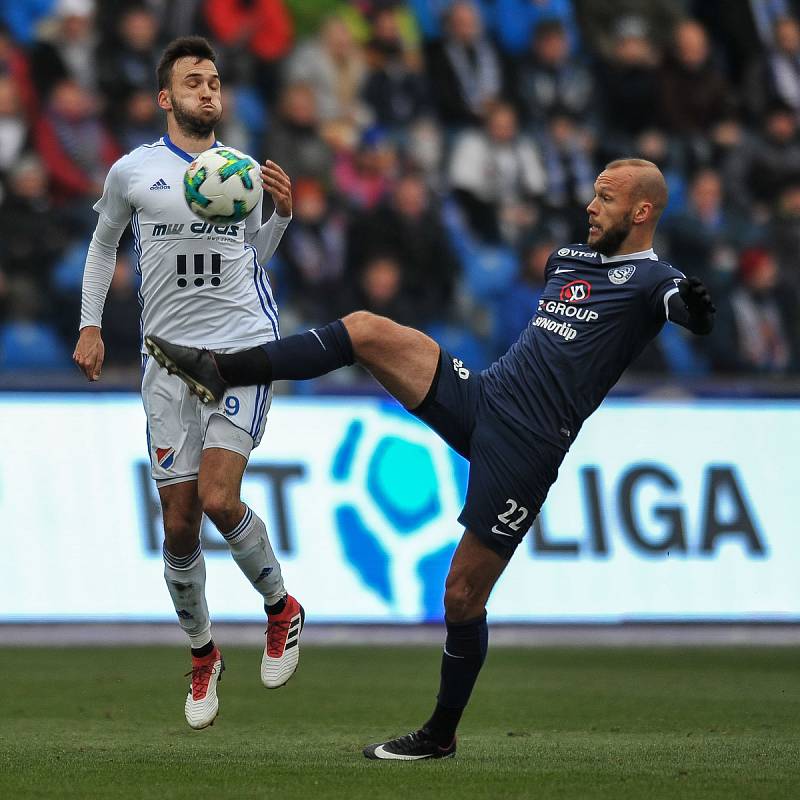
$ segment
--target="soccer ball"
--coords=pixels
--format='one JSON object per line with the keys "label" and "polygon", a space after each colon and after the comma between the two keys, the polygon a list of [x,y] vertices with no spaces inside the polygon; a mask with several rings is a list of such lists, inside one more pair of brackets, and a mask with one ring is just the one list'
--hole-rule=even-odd
{"label": "soccer ball", "polygon": [[262,185],[259,165],[250,157],[233,148],[221,146],[209,149],[202,153],[190,164],[185,173],[183,182],[184,196],[191,211],[200,217],[215,224],[240,223],[257,205],[262,195]]}

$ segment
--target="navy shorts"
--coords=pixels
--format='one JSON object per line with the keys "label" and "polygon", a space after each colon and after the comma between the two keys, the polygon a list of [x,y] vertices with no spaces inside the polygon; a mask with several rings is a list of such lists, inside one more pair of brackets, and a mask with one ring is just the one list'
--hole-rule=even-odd
{"label": "navy shorts", "polygon": [[434,430],[440,437],[471,463],[465,503],[458,521],[475,534],[490,548],[505,558],[510,558],[537,516],[551,485],[555,482],[565,451],[534,435],[515,423],[512,413],[486,408],[481,389],[481,377],[464,366],[462,362],[442,349],[436,374],[426,398],[412,413]]}

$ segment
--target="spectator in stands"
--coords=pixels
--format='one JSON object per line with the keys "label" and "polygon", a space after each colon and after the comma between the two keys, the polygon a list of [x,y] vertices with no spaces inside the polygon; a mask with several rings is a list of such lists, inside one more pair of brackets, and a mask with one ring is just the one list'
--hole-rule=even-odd
{"label": "spectator in stands", "polygon": [[[159,21],[160,40],[167,42],[180,36],[191,35],[207,35],[203,11],[206,0],[139,0],[156,15]],[[113,15],[118,13],[117,4],[104,3],[98,11],[98,17],[102,11],[102,6],[111,7],[106,9],[106,14]]]}
{"label": "spectator in stands", "polygon": [[8,277],[24,277],[35,282],[44,296],[50,282],[50,273],[56,259],[69,241],[70,225],[63,212],[54,203],[48,186],[47,175],[39,158],[31,153],[17,160],[13,170],[9,172],[7,193],[0,208],[0,239],[2,243],[3,269]]}
{"label": "spectator in stands", "polygon": [[762,221],[766,220],[770,208],[785,187],[800,181],[800,139],[798,135],[798,124],[792,109],[782,104],[775,104],[763,119],[762,130],[747,138],[730,153],[726,169],[730,196],[742,205],[744,213],[753,213]]}
{"label": "spectator in stands", "polygon": [[403,284],[404,267],[393,254],[374,254],[364,265],[360,271],[355,285],[348,282],[342,302],[342,314],[361,309],[392,318],[404,325],[419,326],[419,320],[413,300],[407,293]]}
{"label": "spectator in stands", "polygon": [[602,108],[609,144],[619,151],[627,150],[633,138],[660,118],[658,55],[649,37],[647,25],[640,17],[629,17],[621,20],[617,26],[611,57],[601,63],[598,70]]}
{"label": "spectator in stands", "polygon": [[546,174],[537,148],[533,140],[518,131],[516,113],[510,105],[499,102],[489,113],[483,130],[464,132],[456,142],[449,168],[450,185],[473,234],[487,242],[514,242],[536,222],[537,205],[546,188]]}
{"label": "spectator in stands", "polygon": [[437,191],[443,188],[442,166],[445,149],[445,137],[440,125],[431,117],[421,117],[405,129],[405,140],[402,153],[404,166],[410,170],[419,170],[424,176],[428,186]]}
{"label": "spectator in stands", "polygon": [[[118,148],[99,117],[97,100],[72,79],[65,79],[56,84],[51,93],[50,98],[35,128],[36,148],[42,158],[49,176],[54,195],[61,201],[83,200],[87,208],[101,196],[106,173],[119,154]],[[89,216],[85,221],[89,224]]]}
{"label": "spectator in stands", "polygon": [[369,122],[369,115],[361,100],[361,93],[367,71],[363,50],[355,41],[350,30],[341,18],[334,16],[326,20],[318,36],[300,45],[291,56],[286,68],[289,82],[301,82],[313,88],[320,120],[324,122],[331,120],[343,121],[357,129]]}
{"label": "spectator in stands", "polygon": [[706,33],[703,27],[694,20],[687,19],[680,22],[675,28],[673,42],[660,73],[661,90],[660,94],[662,123],[666,130],[686,139],[703,138],[717,124],[730,117],[732,109],[732,99],[729,86],[723,73],[712,60]]}
{"label": "spectator in stands", "polygon": [[[795,183],[786,187],[780,196],[769,230],[768,239],[772,244],[779,270],[780,284],[790,287],[795,297],[800,299],[800,183]],[[800,314],[795,311],[794,316],[797,322],[800,322]]]}
{"label": "spectator in stands", "polygon": [[140,350],[140,307],[137,297],[137,277],[129,255],[120,251],[117,256],[117,261],[104,308],[103,319],[103,339],[105,347],[105,358],[104,367],[140,367],[141,361]]}
{"label": "spectator in stands", "polygon": [[[640,157],[651,161],[658,166],[665,178],[669,194],[668,205],[661,217],[665,222],[671,215],[680,211],[684,205],[686,189],[685,171],[681,148],[661,130],[656,128],[650,128],[641,132],[634,142],[633,152]],[[625,152],[605,150],[602,161],[606,162],[625,155]]]}
{"label": "spectator in stands", "polygon": [[[329,0],[146,0],[6,0],[0,9],[0,314],[13,306],[18,319],[0,329],[0,348],[28,344],[23,363],[35,364],[37,347],[55,364],[63,355],[52,333],[61,330],[72,340],[86,239],[80,228],[96,219],[91,211],[119,142],[124,152],[159,137],[163,124],[153,100],[153,65],[162,42],[178,34],[212,32],[226,86],[226,112],[219,139],[282,164],[295,185],[295,219],[282,242],[283,270],[276,260],[276,288],[286,306],[309,323],[363,305],[433,330],[468,336],[481,348],[503,350],[532,315],[550,242],[585,238],[585,209],[596,167],[616,157],[638,154],[660,165],[671,191],[658,250],[689,273],[705,275],[719,309],[717,329],[707,341],[715,368],[771,374],[800,369],[800,44],[800,0],[413,0],[359,0],[355,5]],[[123,256],[109,296],[124,364],[137,332],[130,269]],[[703,369],[679,335],[650,349],[636,367],[657,372]],[[570,47],[577,39],[572,12],[581,21],[582,61]],[[738,264],[742,249],[768,240],[770,253],[751,252]],[[504,102],[509,92],[524,132]],[[467,318],[478,339],[455,324]],[[292,50],[295,28],[306,38]],[[419,35],[425,44],[425,59],[416,50]],[[453,190],[440,209],[435,197]],[[35,144],[39,158],[24,155]]]}
{"label": "spectator in stands", "polygon": [[507,53],[515,57],[521,56],[527,49],[537,27],[545,23],[549,24],[556,22],[564,33],[567,43],[568,52],[576,49],[578,33],[574,18],[571,0],[494,0],[494,28],[501,47]]}
{"label": "spectator in stands", "polygon": [[529,51],[518,63],[515,85],[522,119],[530,126],[540,131],[546,128],[548,120],[554,111],[566,111],[585,123],[593,120],[595,95],[594,80],[591,73],[583,64],[570,57],[569,43],[564,25],[559,20],[546,20],[537,27],[532,38]]}
{"label": "spectator in stands", "polygon": [[2,14],[2,23],[11,33],[15,41],[24,46],[29,46],[34,40],[37,28],[41,22],[53,13],[54,9],[59,3],[70,4],[73,0],[14,0],[0,4],[0,14]]}
{"label": "spectator in stands", "polygon": [[87,91],[95,91],[98,81],[98,67],[95,55],[98,39],[94,25],[95,0],[58,0],[54,8],[54,19],[45,29],[42,37],[38,39],[31,52],[31,72],[38,94],[44,99],[53,86],[64,79],[72,79]]}
{"label": "spectator in stands", "polygon": [[304,320],[311,324],[324,321],[341,293],[341,282],[344,271],[346,247],[346,221],[342,212],[333,208],[321,182],[314,179],[302,178],[293,182],[293,222],[287,229],[281,244],[281,252],[287,267],[283,288],[279,280],[279,289],[284,288],[291,304]]}
{"label": "spectator in stands", "polygon": [[733,353],[734,363],[725,365],[756,373],[781,373],[786,371],[795,355],[792,350],[789,295],[779,287],[777,266],[771,253],[763,249],[749,249],[742,253],[739,266],[739,284],[730,295],[730,308],[735,347],[731,348],[727,342],[726,354]]}
{"label": "spectator in stands", "polygon": [[396,148],[384,130],[376,126],[365,130],[358,146],[353,150],[344,149],[337,152],[334,170],[334,184],[337,192],[353,210],[375,208],[386,196],[393,186],[397,163]]}
{"label": "spectator in stands", "polygon": [[0,368],[16,370],[32,370],[69,368],[68,354],[48,318],[47,296],[26,275],[8,280],[6,292],[7,316],[5,323],[0,328]]}
{"label": "spectator in stands", "polygon": [[722,181],[719,173],[711,169],[703,169],[693,177],[689,191],[688,204],[666,221],[664,229],[668,237],[670,258],[686,274],[699,276],[712,290],[729,288],[735,276],[739,250],[753,243],[757,237],[756,229],[727,206],[724,202]]}
{"label": "spectator in stands", "polygon": [[278,112],[267,132],[262,151],[282,167],[293,178],[314,178],[326,184],[330,181],[333,159],[333,152],[320,134],[318,110],[316,104],[316,95],[312,87],[303,83],[291,83],[284,88],[279,103]]}
{"label": "spectator in stands", "polygon": [[635,19],[647,36],[649,44],[658,52],[668,46],[671,34],[676,24],[685,14],[683,0],[574,0],[576,15],[580,23],[580,29],[588,46],[587,49],[603,58],[612,58],[619,45],[620,28],[631,24],[631,20]]}
{"label": "spectator in stands", "polygon": [[392,253],[404,267],[404,286],[416,305],[419,318],[426,321],[443,316],[451,304],[454,285],[458,274],[458,263],[449,243],[438,209],[432,202],[422,174],[411,172],[400,177],[389,199],[373,211],[353,215],[348,233],[348,275],[358,274],[365,263],[375,254]]}
{"label": "spectator in stands", "polygon": [[394,10],[389,7],[377,13],[374,21],[372,37],[366,47],[368,71],[362,94],[364,100],[371,108],[377,123],[399,137],[403,128],[421,116],[428,107],[427,90],[419,52],[407,49],[403,41]]}
{"label": "spectator in stands", "polygon": [[131,93],[137,90],[150,91],[153,96],[156,90],[155,79],[155,69],[160,53],[158,20],[153,12],[143,6],[136,5],[125,11],[119,19],[116,40],[110,40],[100,51],[98,60],[100,85],[113,113],[117,113],[117,109]]}
{"label": "spectator in stands", "polygon": [[[456,0],[408,0],[408,4],[411,8],[417,26],[426,42],[431,42],[442,38],[446,24],[447,13]],[[477,7],[484,23],[490,27],[494,17],[494,0],[479,0]]]}
{"label": "spectator in stands", "polygon": [[567,238],[571,240],[582,240],[586,233],[586,206],[594,195],[594,183],[596,172],[593,161],[593,137],[587,129],[581,126],[570,112],[553,109],[545,133],[540,137],[542,157],[546,178],[547,191],[542,200],[550,213],[561,220],[570,233]]}
{"label": "spectator in stands", "polygon": [[549,257],[558,245],[555,239],[546,232],[542,232],[525,243],[521,250],[518,276],[509,289],[497,302],[493,311],[493,328],[492,339],[494,352],[498,356],[505,353],[536,314],[540,297],[545,284],[545,268]]}
{"label": "spectator in stands", "polygon": [[467,0],[456,0],[447,12],[444,38],[429,47],[427,55],[427,70],[435,107],[445,125],[456,128],[481,122],[490,106],[503,95],[503,76],[500,58],[489,38],[485,34],[477,6]]}
{"label": "spectator in stands", "polygon": [[792,0],[749,0],[745,2],[732,2],[728,0],[693,0],[691,12],[706,28],[723,51],[728,72],[733,82],[738,84],[754,56],[772,48],[774,44],[774,34],[776,22],[797,10],[797,4]]}
{"label": "spectator in stands", "polygon": [[205,17],[211,33],[230,53],[233,61],[245,55],[252,59],[251,75],[239,75],[240,80],[248,78],[256,85],[264,99],[271,103],[278,95],[281,82],[280,77],[281,61],[290,51],[293,40],[293,28],[292,19],[283,0],[206,0]]}
{"label": "spectator in stands", "polygon": [[4,173],[18,164],[20,154],[26,145],[29,133],[29,127],[23,112],[18,94],[17,85],[11,77],[0,75],[0,173]]}
{"label": "spectator in stands", "polygon": [[774,45],[762,55],[752,58],[743,89],[744,102],[753,120],[758,120],[772,102],[778,101],[793,109],[796,115],[800,118],[800,26],[793,17],[783,17],[775,24]]}
{"label": "spectator in stands", "polygon": [[30,65],[26,53],[14,42],[8,29],[0,23],[0,72],[14,82],[16,93],[27,120],[32,121],[37,109],[37,93],[30,72]]}
{"label": "spectator in stands", "polygon": [[[115,136],[122,150],[128,152],[143,144],[153,142],[159,139],[163,133],[163,122],[157,106],[154,102],[152,90],[136,89],[129,93],[122,102],[122,110],[117,106],[112,120]],[[227,136],[224,143],[228,144],[229,140]]]}

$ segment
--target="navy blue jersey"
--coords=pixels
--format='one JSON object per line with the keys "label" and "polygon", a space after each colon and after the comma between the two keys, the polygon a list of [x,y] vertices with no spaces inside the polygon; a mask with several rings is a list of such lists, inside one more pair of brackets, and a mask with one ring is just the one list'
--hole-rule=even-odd
{"label": "navy blue jersey", "polygon": [[529,431],[565,449],[569,447],[586,419],[597,407],[630,363],[659,332],[667,318],[667,303],[683,274],[658,258],[652,250],[631,255],[606,258],[582,244],[557,249],[549,258],[545,270],[546,282],[536,314],[516,342],[503,357],[481,374],[486,404]]}

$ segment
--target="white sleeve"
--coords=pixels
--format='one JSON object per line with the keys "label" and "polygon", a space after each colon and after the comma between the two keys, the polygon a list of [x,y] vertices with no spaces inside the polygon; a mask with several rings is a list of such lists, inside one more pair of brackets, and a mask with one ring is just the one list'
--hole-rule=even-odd
{"label": "white sleeve", "polygon": [[89,326],[100,327],[106,296],[112,280],[116,264],[116,253],[120,239],[131,218],[131,209],[121,169],[118,162],[112,166],[106,179],[102,196],[93,208],[99,213],[98,222],[87,252],[83,278],[80,329]]}
{"label": "white sleeve", "polygon": [[247,242],[255,246],[259,264],[266,265],[273,255],[279,244],[284,232],[293,217],[281,217],[275,211],[266,223],[259,225],[261,217],[261,200],[258,205],[248,217],[246,221],[245,238]]}
{"label": "white sleeve", "polygon": [[101,327],[101,322],[106,296],[115,272],[117,248],[125,227],[113,227],[101,216],[88,248],[83,276],[80,329],[89,326]]}
{"label": "white sleeve", "polygon": [[131,220],[132,208],[128,195],[128,183],[123,158],[113,164],[105,180],[103,194],[94,207],[102,221],[103,217],[109,225],[124,229]]}

